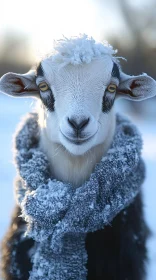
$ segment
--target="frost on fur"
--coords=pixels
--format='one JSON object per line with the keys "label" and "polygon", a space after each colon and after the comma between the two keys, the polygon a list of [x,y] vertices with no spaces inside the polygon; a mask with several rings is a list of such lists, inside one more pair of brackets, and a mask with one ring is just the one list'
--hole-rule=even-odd
{"label": "frost on fur", "polygon": [[113,50],[113,47],[106,42],[103,44],[99,42],[96,42],[92,37],[88,37],[88,36],[84,34],[79,37],[73,37],[69,39],[67,38],[62,39],[55,42],[54,49],[54,54],[52,54],[51,58],[53,62],[57,62],[61,64],[63,66],[68,64],[77,65],[84,63],[90,63],[93,59],[98,58],[106,54],[111,56],[117,53],[117,50]]}

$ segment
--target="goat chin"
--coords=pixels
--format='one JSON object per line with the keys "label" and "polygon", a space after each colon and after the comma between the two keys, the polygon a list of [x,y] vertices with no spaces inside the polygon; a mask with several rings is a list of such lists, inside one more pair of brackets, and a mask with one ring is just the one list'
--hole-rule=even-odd
{"label": "goat chin", "polygon": [[105,155],[109,148],[111,144],[114,135],[115,127],[115,115],[112,119],[112,124],[106,137],[103,143],[97,145],[88,150],[87,152],[82,155],[74,155],[69,152],[62,144],[55,143],[49,140],[45,131],[41,129],[40,138],[40,148],[47,156],[50,164],[51,176],[59,180],[64,182],[71,183],[73,186],[78,187],[82,184],[87,180],[88,180],[95,167],[96,163],[100,161],[103,155]]}

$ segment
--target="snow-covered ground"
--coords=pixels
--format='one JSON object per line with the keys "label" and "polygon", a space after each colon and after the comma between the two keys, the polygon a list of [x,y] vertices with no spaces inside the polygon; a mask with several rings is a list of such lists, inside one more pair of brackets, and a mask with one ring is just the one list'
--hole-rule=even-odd
{"label": "snow-covered ground", "polygon": [[[15,130],[15,128],[21,118],[25,113],[31,110],[32,106],[32,100],[26,99],[16,99],[0,94],[0,239],[2,238],[6,230],[10,220],[10,216],[14,205],[13,190],[13,181],[15,177],[15,169],[12,163],[12,136]],[[144,185],[144,190],[145,212],[147,222],[153,233],[153,235],[148,242],[149,252],[149,257],[150,261],[148,267],[148,275],[147,280],[156,280],[156,217],[155,219],[156,212],[156,197],[155,199],[156,191],[156,120],[152,119],[142,121],[134,119],[134,121],[139,128],[142,134],[144,141],[144,146],[143,155],[146,163],[147,169],[147,176],[146,181]]]}

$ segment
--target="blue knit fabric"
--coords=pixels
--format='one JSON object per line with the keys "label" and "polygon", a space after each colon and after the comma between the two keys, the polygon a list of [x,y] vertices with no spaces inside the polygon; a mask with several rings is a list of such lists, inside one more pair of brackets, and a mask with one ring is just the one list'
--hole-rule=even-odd
{"label": "blue knit fabric", "polygon": [[38,148],[39,136],[39,129],[37,119],[37,114],[30,114],[22,124],[15,138],[15,146],[16,152],[15,157],[18,174],[18,179],[16,183],[16,195],[17,201],[22,210],[22,216],[27,222],[27,229],[26,234],[34,239],[37,245],[32,260],[33,266],[29,280],[86,280],[87,274],[86,264],[87,262],[87,253],[85,249],[85,242],[86,234],[104,228],[104,226],[110,224],[115,216],[132,202],[140,190],[140,187],[144,179],[145,170],[141,155],[142,141],[139,133],[134,125],[124,117],[117,115],[116,120],[116,132],[111,146],[107,153],[96,166],[88,181],[76,189],[70,184],[64,183],[50,177],[49,164],[46,155]]}

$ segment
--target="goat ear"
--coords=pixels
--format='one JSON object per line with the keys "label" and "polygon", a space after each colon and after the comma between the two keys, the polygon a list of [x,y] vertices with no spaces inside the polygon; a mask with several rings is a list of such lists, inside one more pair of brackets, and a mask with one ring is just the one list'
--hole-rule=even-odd
{"label": "goat ear", "polygon": [[0,80],[0,90],[1,92],[14,97],[27,97],[31,96],[34,97],[38,97],[39,95],[39,90],[36,84],[35,80],[36,80],[35,76],[35,72],[36,71],[32,70],[25,74],[20,74],[12,73],[10,72],[2,76]]}
{"label": "goat ear", "polygon": [[118,96],[128,99],[136,101],[138,101],[153,97],[156,95],[156,81],[152,78],[146,74],[144,74],[137,76],[130,76],[123,73],[121,73],[121,81],[118,88]]}

